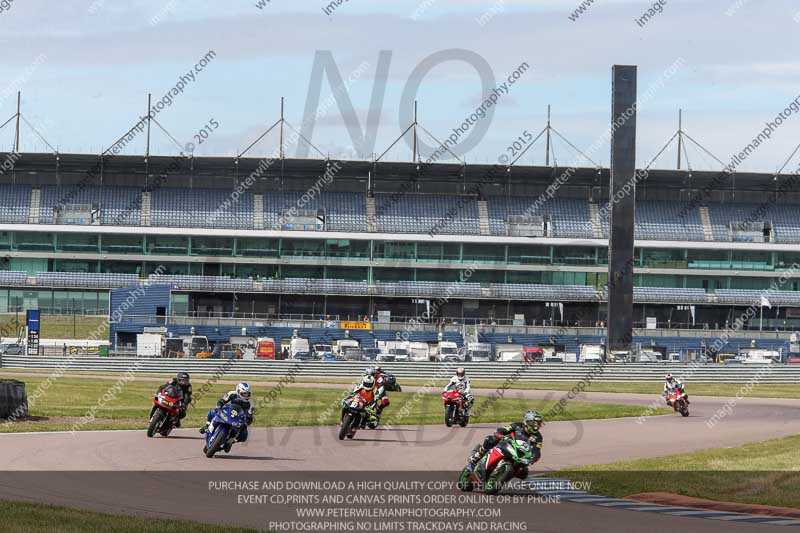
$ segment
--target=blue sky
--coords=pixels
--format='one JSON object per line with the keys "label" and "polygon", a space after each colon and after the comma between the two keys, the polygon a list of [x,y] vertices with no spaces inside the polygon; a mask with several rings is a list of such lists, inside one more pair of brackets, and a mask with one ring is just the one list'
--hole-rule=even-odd
{"label": "blue sky", "polygon": [[[526,130],[536,135],[545,125],[546,105],[553,105],[553,126],[581,149],[587,149],[607,129],[610,118],[610,77],[612,64],[638,64],[640,94],[654,83],[663,82],[638,115],[638,160],[645,165],[677,129],[677,109],[684,108],[684,129],[725,162],[746,145],[800,93],[800,28],[797,2],[743,0],[669,1],[643,28],[636,23],[652,2],[596,0],[574,21],[569,18],[580,1],[458,0],[395,1],[348,0],[327,15],[322,10],[331,0],[270,0],[259,10],[256,0],[223,3],[183,0],[152,1],[84,0],[59,3],[37,0],[14,0],[0,14],[0,43],[4,57],[0,69],[0,124],[15,113],[15,90],[22,90],[22,115],[62,152],[98,153],[116,140],[146,111],[147,92],[159,99],[211,49],[217,55],[156,119],[183,145],[213,119],[220,124],[194,152],[198,155],[235,155],[278,118],[280,97],[286,97],[286,119],[296,127],[302,123],[317,51],[330,51],[343,78],[362,67],[363,73],[346,88],[361,127],[365,128],[373,89],[385,90],[373,149],[381,153],[408,125],[400,122],[401,96],[412,72],[425,58],[448,49],[467,50],[484,59],[498,85],[522,62],[530,67],[498,102],[493,116],[480,120],[487,131],[464,157],[469,162],[495,161]],[[455,60],[435,66],[419,85],[420,124],[443,140],[484,100],[476,68]],[[770,172],[779,168],[800,140],[800,113],[789,118],[739,169]],[[338,158],[351,152],[352,141],[336,102],[316,122],[311,141],[324,152]],[[159,131],[153,131],[152,153],[175,154],[178,147]],[[47,151],[47,147],[24,125],[21,151]],[[249,155],[270,155],[279,143],[275,131],[253,148]],[[717,169],[719,165],[695,149],[689,149],[689,160],[696,169]],[[380,50],[392,51],[387,79],[375,81]],[[559,163],[576,163],[578,156],[558,139],[554,145]],[[539,142],[519,161],[524,164],[543,164],[544,144]],[[412,153],[407,143],[399,143],[385,158],[409,161]],[[11,124],[0,131],[0,150],[9,150],[14,135]],[[674,168],[675,151],[671,149],[653,166]],[[609,164],[607,144],[590,154],[598,163]],[[143,138],[137,138],[124,152],[144,153]],[[320,103],[332,94],[328,77],[323,78]],[[666,80],[663,73],[680,58],[682,66]]]}

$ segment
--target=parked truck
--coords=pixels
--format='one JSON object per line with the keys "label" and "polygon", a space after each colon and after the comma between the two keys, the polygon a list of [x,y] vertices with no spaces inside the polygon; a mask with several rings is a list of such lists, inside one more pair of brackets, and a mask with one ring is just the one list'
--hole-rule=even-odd
{"label": "parked truck", "polygon": [[775,350],[749,348],[740,351],[740,355],[738,357],[743,364],[770,364],[780,362],[781,358],[781,353]]}
{"label": "parked truck", "polygon": [[242,355],[241,359],[251,360],[255,359],[256,355],[257,341],[256,337],[246,336],[232,336],[230,339],[230,343],[234,350],[238,350]]}
{"label": "parked truck", "polygon": [[436,349],[435,356],[436,360],[440,362],[451,361],[457,362],[463,360],[463,355],[459,354],[458,346],[455,342],[449,341],[440,341]]}
{"label": "parked truck", "polygon": [[580,362],[585,363],[603,363],[605,350],[603,345],[595,344],[583,344],[580,348]]}
{"label": "parked truck", "polygon": [[345,353],[348,349],[356,349],[360,348],[360,344],[358,340],[346,338],[348,339],[341,339],[334,342],[333,350],[335,354],[341,357],[344,357]]}
{"label": "parked truck", "polygon": [[656,351],[648,349],[640,349],[635,355],[635,362],[642,363],[658,363],[661,359],[661,354]]}
{"label": "parked truck", "polygon": [[256,358],[272,360],[278,359],[277,355],[275,342],[273,338],[265,337],[257,338],[256,347]]}
{"label": "parked truck", "polygon": [[496,361],[522,361],[522,357],[523,345],[519,344],[496,344]]}
{"label": "parked truck", "polygon": [[523,348],[522,357],[525,362],[531,362],[540,363],[544,361],[544,351],[541,347],[525,346]]}
{"label": "parked truck", "polygon": [[211,354],[208,338],[206,336],[196,335],[187,335],[179,337],[183,340],[183,352],[185,357],[209,358]]}
{"label": "parked truck", "polygon": [[136,341],[136,351],[137,357],[162,357],[164,350],[164,335],[157,333],[143,333],[141,334],[137,334]]}
{"label": "parked truck", "polygon": [[419,362],[429,361],[429,354],[431,351],[430,345],[426,342],[410,342],[400,348],[406,348],[408,351],[408,360],[411,361],[421,361]]}
{"label": "parked truck", "polygon": [[[386,341],[382,343],[378,342],[381,353],[377,356],[376,360],[386,362],[407,362],[411,360],[418,361],[427,361],[428,357],[427,344],[422,351],[418,345],[421,343],[412,343],[405,341]],[[413,351],[411,348],[412,344],[417,345]]]}
{"label": "parked truck", "polygon": [[492,360],[492,346],[488,343],[472,342],[467,344],[466,353],[466,358],[468,361],[483,362],[488,362]]}
{"label": "parked truck", "polygon": [[290,341],[289,348],[289,356],[293,359],[297,358],[297,354],[308,354],[308,357],[310,357],[310,346],[308,338],[297,337],[293,337]]}
{"label": "parked truck", "polygon": [[333,355],[333,345],[326,343],[317,343],[313,345],[313,353],[315,358],[321,358],[326,356]]}

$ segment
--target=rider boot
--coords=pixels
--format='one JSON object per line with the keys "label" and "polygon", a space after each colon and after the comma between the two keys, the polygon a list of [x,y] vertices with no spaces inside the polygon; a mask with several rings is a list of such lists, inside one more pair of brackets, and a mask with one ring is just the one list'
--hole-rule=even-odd
{"label": "rider boot", "polygon": [[478,445],[474,450],[472,454],[469,458],[469,463],[471,467],[475,467],[480,460],[485,454],[485,451],[482,445]]}

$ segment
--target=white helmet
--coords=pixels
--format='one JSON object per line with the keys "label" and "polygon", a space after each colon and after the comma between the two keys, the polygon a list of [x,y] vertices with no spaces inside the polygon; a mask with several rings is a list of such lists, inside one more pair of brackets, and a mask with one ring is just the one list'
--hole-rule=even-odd
{"label": "white helmet", "polygon": [[368,374],[362,378],[361,387],[366,388],[368,389],[373,387],[375,383],[375,378]]}
{"label": "white helmet", "polygon": [[236,387],[236,394],[240,397],[246,400],[249,400],[251,396],[250,386],[245,382],[240,382]]}

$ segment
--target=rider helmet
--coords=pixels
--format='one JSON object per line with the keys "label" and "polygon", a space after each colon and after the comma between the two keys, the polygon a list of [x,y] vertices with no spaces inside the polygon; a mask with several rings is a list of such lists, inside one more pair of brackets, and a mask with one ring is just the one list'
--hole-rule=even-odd
{"label": "rider helmet", "polygon": [[376,375],[377,370],[375,366],[370,366],[365,369],[365,375],[374,376]]}
{"label": "rider helmet", "polygon": [[463,367],[459,367],[456,371],[456,376],[459,380],[463,380],[465,377],[465,370]]}
{"label": "rider helmet", "polygon": [[371,375],[366,375],[362,378],[361,387],[364,388],[368,389],[373,387],[375,383],[375,378]]}
{"label": "rider helmet", "polygon": [[236,394],[240,397],[246,400],[249,400],[251,396],[250,386],[245,382],[240,382],[236,387]]}
{"label": "rider helmet", "polygon": [[671,373],[667,373],[665,376],[665,380],[668,382],[672,383],[672,382],[674,379],[673,375]]}
{"label": "rider helmet", "polygon": [[190,377],[188,373],[183,371],[178,373],[177,372],[176,379],[177,383],[181,386],[184,387],[190,384]]}
{"label": "rider helmet", "polygon": [[534,410],[530,410],[525,413],[523,423],[526,429],[531,432],[538,430],[541,426],[543,422],[543,418],[539,412]]}

